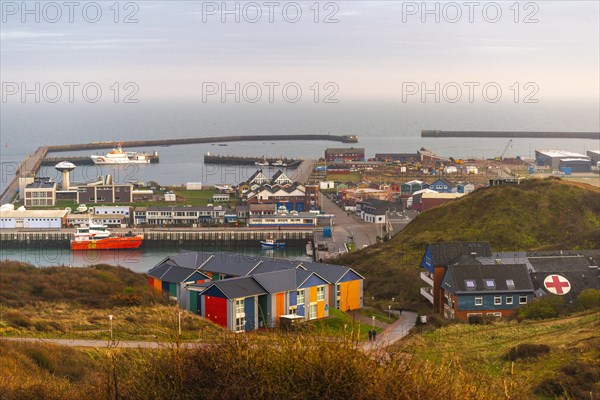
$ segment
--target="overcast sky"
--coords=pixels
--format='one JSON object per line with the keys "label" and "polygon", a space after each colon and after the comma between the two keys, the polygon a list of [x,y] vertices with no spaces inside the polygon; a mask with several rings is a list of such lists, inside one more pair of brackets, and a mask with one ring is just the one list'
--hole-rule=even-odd
{"label": "overcast sky", "polygon": [[[539,98],[599,101],[599,1],[540,1],[527,5],[520,3],[517,24],[513,2],[499,2],[503,14],[495,24],[496,8],[482,2],[473,11],[471,23],[468,7],[458,1],[463,16],[455,23],[457,8],[429,2],[431,8],[440,7],[440,23],[430,13],[422,23],[421,3],[389,1],[352,1],[320,2],[319,22],[315,23],[314,1],[301,2],[302,16],[297,24],[287,21],[282,17],[284,1],[274,9],[274,22],[269,22],[269,8],[260,0],[263,16],[258,24],[245,21],[256,17],[255,10],[240,11],[240,23],[235,23],[235,15],[228,15],[225,24],[217,8],[223,4],[197,1],[143,1],[120,3],[119,23],[114,23],[113,1],[99,2],[103,14],[98,23],[86,22],[81,6],[74,10],[72,24],[66,7],[61,8],[62,18],[56,23],[51,23],[57,13],[50,8],[39,10],[40,23],[34,21],[35,15],[23,14],[20,2],[2,2],[1,63],[2,82],[88,82],[137,82],[145,99],[199,97],[204,82],[299,82],[308,86],[313,82],[336,82],[345,99],[398,99],[404,82],[499,82],[506,88],[513,82],[535,82],[540,88]],[[286,19],[295,19],[295,7],[288,5]],[[96,9],[88,8],[88,19],[94,19]],[[137,23],[122,22],[129,13]],[[328,15],[333,23],[323,23]],[[231,10],[236,2],[228,2]]]}

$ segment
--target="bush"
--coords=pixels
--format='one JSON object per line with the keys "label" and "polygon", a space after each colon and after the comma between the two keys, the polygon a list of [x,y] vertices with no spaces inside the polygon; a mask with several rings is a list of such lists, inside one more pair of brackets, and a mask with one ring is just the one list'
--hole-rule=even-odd
{"label": "bush", "polygon": [[472,315],[468,317],[468,323],[471,324],[483,324],[484,322],[484,320],[483,316],[479,315]]}
{"label": "bush", "polygon": [[519,313],[520,316],[527,319],[544,319],[557,317],[562,312],[563,306],[563,301],[561,297],[555,296],[545,296],[536,300],[535,300],[520,308]]}
{"label": "bush", "polygon": [[595,385],[600,379],[600,367],[592,364],[575,361],[561,367],[559,374],[552,378],[548,378],[544,380],[534,388],[534,392],[540,396],[555,397],[564,396],[568,398],[583,399],[596,398],[592,393],[598,393],[598,389]]}
{"label": "bush", "polygon": [[505,357],[507,359],[510,361],[515,361],[519,359],[527,359],[536,358],[540,356],[544,355],[550,352],[550,347],[546,345],[542,344],[533,344],[523,343],[509,349]]}
{"label": "bush", "polygon": [[587,310],[593,309],[600,308],[600,290],[591,288],[589,288],[582,291],[577,298],[576,303],[578,310],[582,311]]}
{"label": "bush", "polygon": [[18,327],[24,328],[28,328],[32,326],[32,322],[30,318],[20,312],[16,311],[10,311],[3,313],[2,317],[6,321],[11,325]]}

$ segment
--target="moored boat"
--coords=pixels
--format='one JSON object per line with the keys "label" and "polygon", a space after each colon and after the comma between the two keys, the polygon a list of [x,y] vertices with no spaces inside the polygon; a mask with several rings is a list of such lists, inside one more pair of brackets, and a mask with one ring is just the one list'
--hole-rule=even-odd
{"label": "moored boat", "polygon": [[83,225],[76,229],[73,240],[71,240],[71,251],[84,250],[106,250],[129,249],[136,249],[140,247],[143,241],[143,236],[134,234],[130,232],[123,234],[114,234],[107,230],[105,225],[95,224],[91,222],[87,225]]}
{"label": "moored boat", "polygon": [[98,155],[91,155],[92,161],[97,165],[104,165],[127,164],[150,164],[150,157],[146,154],[140,154],[136,152],[127,152],[123,151],[122,146],[122,141],[112,151],[108,153],[104,156]]}
{"label": "moored boat", "polygon": [[274,238],[268,238],[260,242],[262,247],[265,248],[281,248],[285,247],[285,243],[281,241],[273,239]]}

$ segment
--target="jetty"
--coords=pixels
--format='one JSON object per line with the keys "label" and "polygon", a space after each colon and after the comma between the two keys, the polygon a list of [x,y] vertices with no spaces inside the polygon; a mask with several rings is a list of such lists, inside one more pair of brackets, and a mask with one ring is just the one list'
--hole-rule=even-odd
{"label": "jetty", "polygon": [[562,132],[508,131],[453,131],[431,130],[422,130],[421,137],[448,138],[543,138],[578,139],[589,139],[600,140],[600,132]]}
{"label": "jetty", "polygon": [[[270,167],[275,167],[295,169],[304,161],[302,160],[283,157],[279,158],[265,157],[254,157],[225,155],[220,155],[204,154],[204,163],[207,164],[234,165],[249,165],[254,166],[258,163],[263,162],[268,162]],[[278,165],[274,163],[280,161],[285,165]]]}

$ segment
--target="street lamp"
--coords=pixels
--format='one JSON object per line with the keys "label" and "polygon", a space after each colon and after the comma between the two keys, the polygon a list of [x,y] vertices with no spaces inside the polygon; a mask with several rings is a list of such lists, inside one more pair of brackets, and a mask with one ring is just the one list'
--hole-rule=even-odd
{"label": "street lamp", "polygon": [[389,318],[391,318],[391,305],[388,305],[388,310]]}
{"label": "street lamp", "polygon": [[110,333],[110,338],[111,342],[113,339],[113,322],[112,324],[113,319],[113,315],[111,314],[112,315],[108,315],[109,319],[109,323],[110,325],[109,329]]}
{"label": "street lamp", "polygon": [[182,312],[179,312],[178,315],[178,334],[180,337],[182,332],[181,327],[181,320]]}
{"label": "street lamp", "polygon": [[372,328],[374,331],[375,316],[374,314],[372,317]]}

